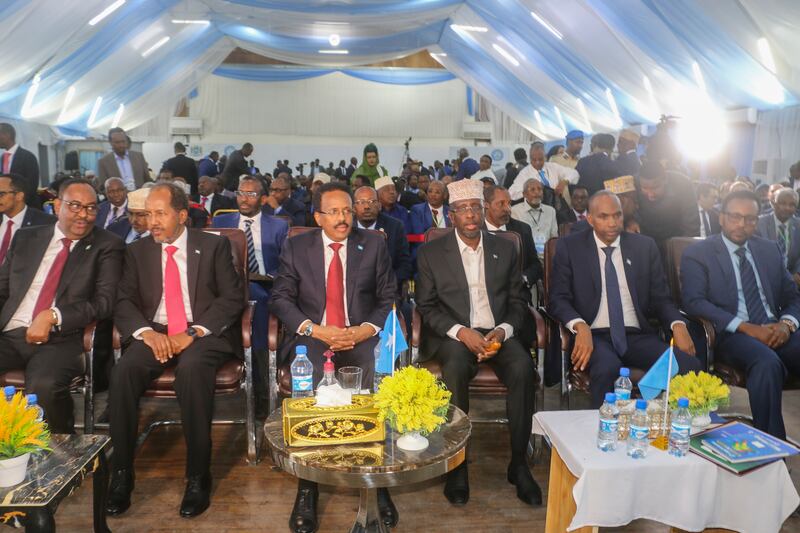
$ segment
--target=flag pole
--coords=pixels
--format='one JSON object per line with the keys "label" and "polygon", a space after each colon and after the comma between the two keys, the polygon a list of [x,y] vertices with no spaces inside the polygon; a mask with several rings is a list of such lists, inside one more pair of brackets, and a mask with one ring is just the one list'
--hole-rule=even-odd
{"label": "flag pole", "polygon": [[669,433],[667,426],[667,415],[669,407],[669,401],[670,387],[672,366],[672,362],[674,355],[674,337],[670,341],[668,365],[667,381],[665,391],[665,400],[663,420],[664,430],[668,437]]}
{"label": "flag pole", "polygon": [[396,303],[393,303],[392,308],[392,331],[391,362],[391,375],[394,375],[395,360],[396,336],[396,325],[397,321],[396,310]]}

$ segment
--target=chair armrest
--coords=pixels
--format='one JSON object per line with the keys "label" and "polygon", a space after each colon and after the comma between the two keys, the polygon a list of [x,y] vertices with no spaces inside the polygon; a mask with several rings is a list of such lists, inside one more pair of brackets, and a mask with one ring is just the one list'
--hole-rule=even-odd
{"label": "chair armrest", "polygon": [[537,341],[537,347],[543,347],[547,345],[548,336],[547,335],[547,329],[544,317],[541,314],[536,308],[529,306],[529,311],[533,317],[536,329]]}
{"label": "chair armrest", "polygon": [[88,353],[93,350],[95,331],[96,333],[97,322],[93,321],[87,325],[84,329],[83,342],[83,348],[84,352]]}
{"label": "chair armrest", "polygon": [[112,349],[117,350],[121,349],[121,337],[119,332],[115,325],[112,331]]}
{"label": "chair armrest", "polygon": [[280,322],[276,315],[270,314],[269,318],[268,331],[268,349],[271,351],[277,352],[279,346],[279,342]]}
{"label": "chair armrest", "polygon": [[685,319],[700,325],[703,328],[706,340],[706,351],[708,372],[712,373],[714,369],[714,348],[716,340],[716,332],[712,323],[708,320],[704,318],[692,315],[689,315],[684,312],[681,312]]}
{"label": "chair armrest", "polygon": [[412,327],[411,342],[411,346],[415,348],[419,348],[421,336],[422,321],[421,316],[415,306],[412,311]]}
{"label": "chair armrest", "polygon": [[242,314],[241,321],[242,342],[244,350],[245,349],[251,348],[252,344],[251,338],[252,334],[252,322],[254,311],[256,301],[249,300]]}

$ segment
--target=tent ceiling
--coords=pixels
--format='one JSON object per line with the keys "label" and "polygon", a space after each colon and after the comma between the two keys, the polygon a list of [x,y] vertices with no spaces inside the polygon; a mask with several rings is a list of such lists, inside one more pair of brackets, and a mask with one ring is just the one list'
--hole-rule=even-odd
{"label": "tent ceiling", "polygon": [[[717,108],[744,107],[773,108],[796,103],[800,88],[800,32],[800,5],[794,0],[355,0],[8,0],[0,5],[5,30],[0,40],[7,52],[0,57],[0,113],[79,131],[103,130],[115,122],[129,129],[160,113],[167,113],[237,47],[281,62],[320,67],[346,67],[391,61],[423,50],[529,130],[544,138],[561,137],[566,129],[613,130],[624,124],[654,122],[662,114],[705,116]],[[89,23],[112,6],[118,7],[94,24]]]}

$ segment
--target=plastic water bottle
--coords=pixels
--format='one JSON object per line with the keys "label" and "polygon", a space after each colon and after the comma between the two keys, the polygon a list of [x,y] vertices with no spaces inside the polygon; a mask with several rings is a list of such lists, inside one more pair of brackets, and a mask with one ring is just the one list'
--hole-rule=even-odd
{"label": "plastic water bottle", "polygon": [[42,422],[44,418],[44,412],[42,408],[38,403],[38,396],[35,394],[30,394],[26,395],[27,403],[29,409],[35,409],[38,413],[36,419],[37,422]]}
{"label": "plastic water bottle", "polygon": [[12,399],[15,394],[16,390],[14,386],[7,386],[3,388],[3,389],[5,400],[10,403]]}
{"label": "plastic water bottle", "polygon": [[617,448],[618,434],[618,424],[619,410],[616,406],[616,395],[608,392],[605,396],[605,401],[601,407],[599,413],[599,426],[597,440],[597,447],[602,451],[613,451]]}
{"label": "plastic water bottle", "polygon": [[614,388],[614,393],[616,394],[617,400],[631,400],[632,383],[629,377],[630,375],[630,369],[623,366],[620,370],[620,377],[615,381]]}
{"label": "plastic water bottle", "polygon": [[678,408],[672,413],[671,422],[671,428],[669,440],[669,454],[677,457],[681,457],[685,456],[689,448],[690,431],[691,423],[691,416],[688,410],[689,402],[688,398],[679,398],[678,403]]}
{"label": "plastic water bottle", "polygon": [[632,417],[630,424],[630,429],[627,444],[627,455],[636,459],[646,457],[649,444],[648,433],[649,435],[649,428],[646,411],[647,405],[646,400],[640,399],[636,401],[636,409]]}
{"label": "plastic water bottle", "polygon": [[313,396],[313,365],[307,357],[307,347],[303,345],[298,345],[295,350],[296,356],[290,367],[292,379],[292,398],[298,398]]}

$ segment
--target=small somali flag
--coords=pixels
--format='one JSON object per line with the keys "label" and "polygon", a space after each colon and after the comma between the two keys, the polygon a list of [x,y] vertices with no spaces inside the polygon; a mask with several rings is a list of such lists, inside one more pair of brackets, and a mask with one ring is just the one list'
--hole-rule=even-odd
{"label": "small somali flag", "polygon": [[378,360],[376,362],[375,372],[383,374],[392,374],[394,369],[394,362],[398,354],[408,349],[407,343],[403,335],[397,315],[396,307],[394,305],[386,320],[382,330],[379,335],[380,349]]}
{"label": "small somali flag", "polygon": [[678,365],[671,347],[666,349],[663,353],[651,368],[639,382],[638,386],[642,396],[646,400],[652,400],[663,391],[667,390],[669,381],[678,373]]}

